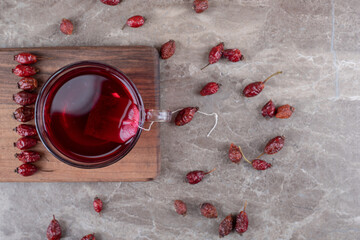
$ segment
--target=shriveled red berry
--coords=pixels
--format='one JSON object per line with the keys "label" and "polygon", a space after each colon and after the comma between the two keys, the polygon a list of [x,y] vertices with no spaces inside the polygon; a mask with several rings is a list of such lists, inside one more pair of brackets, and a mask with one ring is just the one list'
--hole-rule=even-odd
{"label": "shriveled red berry", "polygon": [[193,7],[196,13],[201,13],[205,11],[207,8],[208,10],[208,0],[194,0],[193,5]]}
{"label": "shriveled red berry", "polygon": [[283,148],[285,140],[285,137],[283,136],[278,136],[268,141],[267,145],[265,146],[264,153],[269,154],[274,154],[281,150]]}
{"label": "shriveled red berry", "polygon": [[96,240],[95,237],[94,232],[93,234],[89,234],[81,238],[83,239],[80,240]]}
{"label": "shriveled red berry", "polygon": [[223,51],[223,55],[222,56],[226,58],[230,61],[233,62],[237,62],[243,60],[244,58],[239,49],[227,49]]}
{"label": "shriveled red berry", "polygon": [[25,124],[21,124],[15,128],[14,131],[16,131],[19,135],[24,137],[29,136],[29,137],[32,136],[36,136],[37,134],[36,127],[32,125]]}
{"label": "shriveled red berry", "polygon": [[201,213],[204,217],[209,218],[217,218],[218,215],[217,210],[215,206],[209,203],[203,203],[200,208]]}
{"label": "shriveled red berry", "polygon": [[13,70],[12,68],[12,72],[16,75],[20,77],[29,77],[36,74],[39,70],[34,68],[34,67],[26,65],[24,65],[18,64]]}
{"label": "shriveled red berry", "polygon": [[19,139],[18,138],[17,142],[14,143],[14,146],[21,150],[29,149],[30,148],[35,146],[37,142],[37,139],[28,137],[23,137]]}
{"label": "shriveled red berry", "polygon": [[25,91],[21,91],[13,95],[13,99],[15,103],[25,106],[30,105],[35,103],[37,98],[37,94],[35,93],[30,93]]}
{"label": "shriveled red berry", "polygon": [[246,97],[253,97],[258,95],[264,89],[265,85],[265,84],[270,78],[274,76],[283,73],[280,71],[271,75],[263,81],[261,82],[254,82],[247,85],[243,90],[243,95]]}
{"label": "shriveled red berry", "polygon": [[285,119],[290,118],[292,114],[295,110],[295,108],[287,104],[282,106],[281,106],[276,109],[276,112],[275,117],[281,119]]}
{"label": "shriveled red berry", "polygon": [[229,158],[232,162],[237,163],[239,163],[241,160],[243,156],[239,148],[239,147],[232,143],[231,144],[229,150]]}
{"label": "shriveled red berry", "polygon": [[117,5],[122,1],[120,0],[100,0],[101,2],[107,5],[113,6]]}
{"label": "shriveled red berry", "polygon": [[21,122],[26,122],[32,120],[34,117],[34,110],[33,108],[25,107],[19,107],[14,111],[13,115],[15,119]]}
{"label": "shriveled red berry", "polygon": [[30,53],[26,52],[21,52],[23,53],[20,53],[14,56],[14,60],[21,64],[32,64],[37,62],[37,57],[34,55]]}
{"label": "shriveled red berry", "polygon": [[25,177],[30,176],[37,172],[37,168],[36,166],[29,163],[25,163],[21,165],[14,170],[14,172],[21,175]]}
{"label": "shriveled red berry", "polygon": [[175,52],[176,48],[175,41],[173,40],[169,40],[169,41],[165,43],[161,46],[160,55],[161,53],[161,58],[163,59],[167,59],[171,57]]}
{"label": "shriveled red berry", "polygon": [[243,211],[242,211],[237,215],[236,220],[235,230],[240,234],[241,234],[247,231],[248,227],[248,222],[249,224],[247,213],[245,212],[247,203],[245,203]]}
{"label": "shriveled red berry", "polygon": [[32,151],[22,151],[20,154],[16,153],[15,156],[20,161],[24,163],[33,163],[39,161],[41,156],[40,155],[38,152]]}
{"label": "shriveled red berry", "polygon": [[201,95],[203,96],[215,94],[219,89],[219,87],[222,85],[215,82],[210,82],[206,84],[200,92]]}
{"label": "shriveled red berry", "polygon": [[53,220],[50,223],[47,229],[47,239],[50,240],[60,240],[62,234],[61,227],[59,223],[55,218],[55,216],[53,216]]}
{"label": "shriveled red berry", "polygon": [[103,203],[101,199],[97,197],[95,197],[93,203],[94,210],[99,213],[101,212],[103,207]]}
{"label": "shriveled red berry", "polygon": [[69,19],[63,18],[61,24],[60,23],[60,28],[61,32],[67,35],[71,35],[73,31],[74,27],[72,22]]}
{"label": "shriveled red berry", "polygon": [[221,238],[228,235],[233,230],[234,226],[234,220],[232,215],[231,214],[227,216],[226,216],[224,220],[220,223],[219,228],[219,237]]}
{"label": "shriveled red berry", "polygon": [[187,182],[190,184],[195,184],[199,183],[203,179],[205,175],[209,174],[215,170],[215,168],[211,170],[212,171],[206,172],[198,170],[190,172],[186,175]]}
{"label": "shriveled red berry", "polygon": [[263,117],[267,117],[271,118],[274,117],[275,113],[275,106],[273,102],[271,101],[273,100],[269,100],[262,108],[262,113]]}
{"label": "shriveled red berry", "polygon": [[266,161],[258,159],[254,159],[253,161],[252,159],[252,165],[254,169],[259,170],[265,170],[273,166],[271,164],[266,162]]}
{"label": "shriveled red berry", "polygon": [[187,212],[187,207],[185,203],[183,201],[179,200],[175,200],[174,203],[175,211],[180,215],[181,215],[185,216]]}
{"label": "shriveled red berry", "polygon": [[180,111],[175,118],[175,125],[180,126],[182,126],[188,123],[193,119],[194,115],[198,110],[200,108],[196,107],[188,107],[186,108],[185,108]]}
{"label": "shriveled red berry", "polygon": [[222,55],[224,48],[224,44],[223,42],[219,43],[219,44],[212,48],[209,54],[208,61],[209,63],[200,70],[202,70],[211,64],[218,62]]}
{"label": "shriveled red berry", "polygon": [[38,82],[35,78],[29,77],[25,77],[21,79],[18,83],[18,88],[24,90],[28,91],[32,91],[36,89],[38,86]]}
{"label": "shriveled red berry", "polygon": [[125,25],[124,25],[122,29],[123,29],[127,26],[126,25],[133,28],[138,28],[142,26],[145,22],[146,19],[143,16],[137,15],[136,16],[130,17],[127,21]]}

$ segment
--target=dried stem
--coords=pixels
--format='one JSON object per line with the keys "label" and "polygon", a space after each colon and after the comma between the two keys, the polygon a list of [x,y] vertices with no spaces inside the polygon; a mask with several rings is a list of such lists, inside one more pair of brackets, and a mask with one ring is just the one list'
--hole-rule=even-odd
{"label": "dried stem", "polygon": [[258,159],[265,154],[264,153],[264,152],[262,153],[258,156],[254,159]]}
{"label": "dried stem", "polygon": [[282,73],[282,71],[279,71],[271,75],[262,82],[264,84],[271,78],[274,76]]}
{"label": "dried stem", "polygon": [[242,155],[247,162],[252,165],[252,162],[247,159],[244,154],[240,146],[238,146],[239,149]]}
{"label": "dried stem", "polygon": [[243,211],[245,212],[247,205],[247,201],[245,201],[244,207]]}
{"label": "dried stem", "polygon": [[121,30],[125,30],[123,29],[125,28],[127,24],[125,23]]}
{"label": "dried stem", "polygon": [[202,70],[209,66],[210,64],[209,62],[207,65],[200,69]]}
{"label": "dried stem", "polygon": [[205,173],[205,175],[209,174],[217,169],[215,168],[210,171]]}

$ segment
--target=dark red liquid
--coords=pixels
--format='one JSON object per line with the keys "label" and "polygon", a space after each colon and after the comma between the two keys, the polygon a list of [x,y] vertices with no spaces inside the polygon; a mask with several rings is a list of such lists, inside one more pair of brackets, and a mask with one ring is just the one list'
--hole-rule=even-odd
{"label": "dark red liquid", "polygon": [[[113,134],[119,132],[118,123],[111,123],[115,118],[118,122],[127,117],[128,111],[121,105],[127,105],[136,106],[137,104],[134,98],[130,93],[122,81],[109,73],[100,71],[96,69],[87,69],[85,70],[76,70],[66,74],[60,78],[50,91],[46,100],[44,115],[46,132],[54,146],[65,155],[73,159],[84,162],[99,162],[103,159],[121,152],[133,140],[133,136],[124,142],[114,140]],[[101,118],[96,114],[102,114]],[[136,123],[136,133],[138,123]]]}

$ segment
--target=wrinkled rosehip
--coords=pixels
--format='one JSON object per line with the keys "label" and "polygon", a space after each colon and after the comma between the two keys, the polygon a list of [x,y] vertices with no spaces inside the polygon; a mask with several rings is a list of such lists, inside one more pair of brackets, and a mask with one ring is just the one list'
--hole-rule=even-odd
{"label": "wrinkled rosehip", "polygon": [[73,31],[74,27],[72,22],[69,19],[63,18],[61,24],[60,23],[60,28],[61,32],[67,35],[71,35]]}
{"label": "wrinkled rosehip", "polygon": [[209,203],[203,203],[200,208],[201,213],[204,217],[209,218],[217,218],[218,215],[217,210],[215,206]]}
{"label": "wrinkled rosehip", "polygon": [[21,52],[23,53],[20,53],[14,56],[14,60],[21,64],[32,64],[37,62],[37,57],[34,55],[30,53],[25,52]]}
{"label": "wrinkled rosehip", "polygon": [[34,67],[26,65],[24,65],[18,64],[13,70],[12,68],[12,72],[16,75],[20,77],[29,77],[36,74],[39,70],[34,68]]}
{"label": "wrinkled rosehip", "polygon": [[15,119],[21,122],[26,122],[32,120],[34,117],[34,110],[33,108],[25,107],[20,107],[14,111],[13,115]]}
{"label": "wrinkled rosehip", "polygon": [[18,88],[24,90],[28,91],[32,91],[36,89],[38,86],[38,82],[35,78],[29,77],[25,77],[21,79],[18,83]]}
{"label": "wrinkled rosehip", "polygon": [[169,41],[165,43],[161,46],[160,53],[162,59],[167,59],[171,57],[175,52],[176,48],[175,41],[173,40],[169,40]]}
{"label": "wrinkled rosehip", "polygon": [[133,28],[138,28],[142,26],[145,22],[146,19],[143,17],[139,15],[137,15],[132,17],[131,17],[127,20],[126,24],[122,27],[123,30],[126,26],[126,25]]}
{"label": "wrinkled rosehip", "polygon": [[273,166],[272,165],[272,164],[266,162],[266,161],[258,159],[254,159],[253,161],[252,159],[252,165],[254,169],[259,170],[265,170]]}
{"label": "wrinkled rosehip", "polygon": [[274,117],[275,113],[275,106],[273,102],[271,101],[273,100],[269,100],[262,108],[262,116],[264,117],[268,117],[270,118]]}
{"label": "wrinkled rosehip", "polygon": [[195,184],[199,183],[203,179],[205,175],[209,174],[215,170],[215,168],[211,170],[212,171],[206,172],[197,170],[195,171],[189,172],[186,176],[187,182],[190,184]]}
{"label": "wrinkled rosehip", "polygon": [[218,62],[222,55],[224,48],[224,43],[222,42],[216,46],[212,48],[209,54],[208,61],[209,63],[200,70],[202,70],[211,64]]}
{"label": "wrinkled rosehip", "polygon": [[267,145],[265,146],[264,153],[269,154],[274,154],[281,150],[283,148],[285,140],[285,137],[283,136],[278,136],[268,141]]}
{"label": "wrinkled rosehip", "polygon": [[196,107],[188,107],[183,109],[182,109],[177,115],[175,118],[175,124],[178,126],[182,126],[188,123],[193,119],[194,115],[198,110],[200,108]]}
{"label": "wrinkled rosehip", "polygon": [[208,82],[210,83],[206,84],[200,92],[200,95],[204,96],[209,95],[215,94],[219,89],[219,87],[222,85],[215,82]]}
{"label": "wrinkled rosehip", "polygon": [[193,7],[196,13],[201,13],[205,11],[207,8],[208,10],[208,0],[194,0],[193,5]]}
{"label": "wrinkled rosehip", "polygon": [[37,168],[36,166],[29,163],[25,163],[21,165],[14,170],[14,172],[21,175],[25,177],[30,176],[37,172]]}
{"label": "wrinkled rosehip", "polygon": [[187,207],[185,203],[183,201],[179,200],[175,200],[174,203],[174,205],[176,213],[179,213],[177,214],[185,216],[187,212]]}
{"label": "wrinkled rosehip", "polygon": [[37,134],[36,127],[32,125],[25,124],[21,124],[15,128],[14,127],[14,131],[15,131],[21,136],[25,137],[36,136]]}
{"label": "wrinkled rosehip", "polygon": [[101,212],[103,207],[103,203],[101,199],[97,197],[95,197],[93,203],[94,210],[98,213],[100,213]]}
{"label": "wrinkled rosehip", "polygon": [[113,6],[117,5],[122,1],[120,0],[100,0],[101,2],[107,5]]}
{"label": "wrinkled rosehip", "polygon": [[243,95],[246,97],[252,97],[256,96],[264,89],[265,85],[265,84],[270,78],[274,76],[282,73],[281,71],[279,72],[277,72],[271,75],[263,81],[261,82],[254,82],[249,84],[245,87],[243,91]]}
{"label": "wrinkled rosehip", "polygon": [[33,163],[39,161],[41,156],[40,155],[38,152],[32,151],[22,151],[20,154],[16,153],[15,156],[20,161],[24,163]]}
{"label": "wrinkled rosehip", "polygon": [[295,108],[287,104],[282,106],[281,106],[276,109],[276,113],[275,117],[281,119],[285,119],[290,118],[292,114],[295,110]]}
{"label": "wrinkled rosehip", "polygon": [[240,234],[241,234],[247,231],[248,227],[248,217],[245,211],[247,203],[245,203],[243,211],[242,211],[237,215],[236,220],[235,230]]}
{"label": "wrinkled rosehip", "polygon": [[242,157],[243,157],[241,152],[239,148],[239,147],[232,143],[231,144],[229,150],[229,158],[231,161],[235,163],[239,163],[241,161]]}
{"label": "wrinkled rosehip", "polygon": [[49,225],[47,229],[47,239],[50,240],[60,240],[62,234],[61,227],[59,223],[55,218],[55,216],[53,216],[53,219]]}
{"label": "wrinkled rosehip", "polygon": [[243,60],[244,58],[239,49],[226,49],[225,51],[224,49],[222,56],[226,58],[230,61],[233,62],[237,62]]}
{"label": "wrinkled rosehip", "polygon": [[18,138],[17,142],[14,143],[14,146],[21,150],[29,149],[30,148],[34,147],[37,143],[37,139],[28,137],[23,137],[19,139]]}
{"label": "wrinkled rosehip", "polygon": [[13,95],[13,99],[15,103],[25,106],[33,104],[36,102],[37,94],[34,93],[30,93],[25,91],[21,91]]}
{"label": "wrinkled rosehip", "polygon": [[227,216],[226,216],[224,220],[220,223],[219,228],[219,237],[221,238],[229,234],[233,230],[234,226],[234,220],[232,215],[231,214]]}
{"label": "wrinkled rosehip", "polygon": [[89,234],[81,238],[83,239],[80,240],[96,240],[95,237],[94,232],[93,234]]}

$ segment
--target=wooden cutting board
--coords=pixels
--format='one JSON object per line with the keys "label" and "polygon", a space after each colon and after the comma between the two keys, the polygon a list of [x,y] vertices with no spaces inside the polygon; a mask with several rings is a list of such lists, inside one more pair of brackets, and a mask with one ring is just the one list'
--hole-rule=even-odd
{"label": "wooden cutting board", "polygon": [[[12,130],[21,123],[12,118],[13,111],[20,106],[13,102],[12,95],[19,91],[16,83],[21,79],[10,72],[18,64],[13,60],[13,56],[21,52],[29,52],[44,58],[33,65],[41,71],[33,77],[39,81],[41,87],[53,72],[68,64],[85,60],[96,61],[111,65],[125,73],[136,85],[143,99],[146,108],[159,109],[159,59],[157,50],[151,47],[143,46],[124,46],[122,47],[65,47],[43,48],[16,48],[0,49],[0,123],[1,138],[0,143],[0,182],[61,182],[116,181],[146,181],[154,179],[160,171],[159,146],[159,129],[158,124],[154,124],[150,132],[143,131],[141,136],[136,145],[128,155],[118,162],[108,167],[97,169],[82,169],[69,166],[58,160],[50,154],[40,142],[32,149],[41,152],[42,158],[35,165],[44,170],[53,170],[53,172],[37,172],[34,176],[24,177],[14,173],[14,169],[21,164],[13,155],[20,151],[12,145],[20,137]],[[35,124],[32,120],[29,124]]]}

